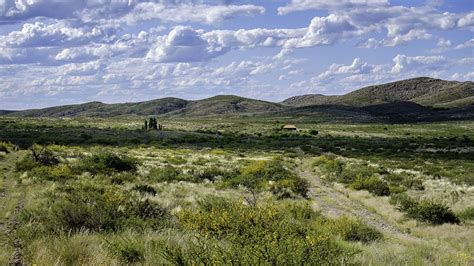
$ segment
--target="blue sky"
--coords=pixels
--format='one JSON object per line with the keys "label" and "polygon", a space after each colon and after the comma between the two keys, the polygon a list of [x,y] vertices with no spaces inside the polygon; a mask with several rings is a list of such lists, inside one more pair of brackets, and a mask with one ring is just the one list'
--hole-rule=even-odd
{"label": "blue sky", "polygon": [[219,94],[231,94],[268,100],[279,101],[291,96],[310,93],[342,94],[364,86],[419,76],[426,76],[459,81],[474,80],[474,4],[473,0],[429,1],[352,0],[331,1],[327,0],[267,0],[263,1],[237,0],[0,0],[0,105],[0,109],[24,109],[96,101],[111,103],[141,101],[171,96],[189,99],[198,99]]}

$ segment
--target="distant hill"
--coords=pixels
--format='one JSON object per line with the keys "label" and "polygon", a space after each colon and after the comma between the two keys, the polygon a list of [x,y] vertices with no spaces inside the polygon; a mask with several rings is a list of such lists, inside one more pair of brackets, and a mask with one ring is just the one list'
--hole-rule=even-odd
{"label": "distant hill", "polygon": [[127,115],[135,115],[142,116],[155,115],[178,116],[205,116],[242,113],[253,113],[274,112],[279,111],[287,107],[282,106],[281,104],[229,95],[221,95],[201,100],[191,101],[175,98],[164,98],[155,100],[133,103],[106,104],[99,102],[91,102],[83,104],[59,106],[41,109],[36,109],[14,112],[4,111],[4,115],[11,115],[25,117],[75,117],[79,116],[98,117],[103,117]]}
{"label": "distant hill", "polygon": [[196,101],[189,101],[187,105],[183,108],[169,113],[166,115],[177,116],[203,116],[229,114],[248,113],[259,113],[276,112],[285,109],[281,104],[258,100],[257,100],[230,95],[222,95]]}
{"label": "distant hill", "polygon": [[5,115],[10,114],[15,112],[15,111],[1,110],[0,111],[0,116],[3,115]]}
{"label": "distant hill", "polygon": [[435,107],[460,107],[469,105],[474,103],[474,82],[469,81],[465,82],[449,81],[424,77],[416,78],[398,81],[385,84],[366,87],[341,96],[325,96],[317,94],[292,97],[282,102],[282,104],[293,106],[301,106],[331,104],[337,104],[353,106],[364,106],[397,102],[413,102],[424,106]]}
{"label": "distant hill", "polygon": [[425,120],[474,119],[474,82],[465,82],[447,81],[430,78],[416,78],[384,84],[366,87],[341,96],[325,96],[320,94],[296,96],[279,103],[265,101],[230,95],[221,95],[193,101],[176,98],[163,98],[149,101],[130,103],[107,104],[99,102],[91,102],[87,103],[13,112],[9,111],[0,111],[0,115],[27,117],[78,117],[147,116],[151,115],[171,117],[193,117],[248,114],[253,115],[280,116],[295,116],[312,118],[323,117],[336,120],[367,121],[383,120],[398,121],[414,121]]}

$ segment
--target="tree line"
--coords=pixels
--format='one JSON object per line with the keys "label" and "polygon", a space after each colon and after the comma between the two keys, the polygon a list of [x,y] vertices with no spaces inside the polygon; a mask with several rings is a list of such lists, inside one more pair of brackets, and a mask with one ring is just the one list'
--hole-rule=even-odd
{"label": "tree line", "polygon": [[144,127],[142,127],[146,130],[154,129],[155,130],[163,130],[163,125],[157,123],[157,121],[156,117],[150,117],[149,119],[145,119],[144,122]]}

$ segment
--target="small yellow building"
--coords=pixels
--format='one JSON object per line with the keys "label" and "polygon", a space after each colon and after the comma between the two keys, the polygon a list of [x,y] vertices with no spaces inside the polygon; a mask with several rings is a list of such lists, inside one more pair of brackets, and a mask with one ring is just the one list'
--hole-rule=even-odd
{"label": "small yellow building", "polygon": [[283,128],[284,130],[293,131],[298,131],[299,129],[294,125],[287,124],[289,125],[284,125]]}

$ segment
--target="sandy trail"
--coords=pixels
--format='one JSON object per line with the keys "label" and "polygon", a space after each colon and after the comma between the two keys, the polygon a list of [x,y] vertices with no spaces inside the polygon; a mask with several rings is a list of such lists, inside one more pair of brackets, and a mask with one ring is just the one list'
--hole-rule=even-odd
{"label": "sandy trail", "polygon": [[[23,247],[22,243],[20,239],[16,237],[16,231],[19,225],[18,220],[19,215],[23,209],[24,204],[23,197],[19,197],[16,206],[8,220],[4,221],[0,221],[0,230],[7,237],[8,241],[7,245],[13,246],[14,250],[10,259],[9,265],[24,265],[22,257],[23,251]],[[11,178],[14,172],[14,163],[20,158],[20,154],[17,152],[13,152],[8,154],[6,160],[0,164],[1,169],[6,171],[2,177],[4,180],[4,189],[0,193],[0,202],[3,202],[11,193],[13,182]]]}
{"label": "sandy trail", "polygon": [[369,210],[366,206],[359,202],[352,200],[345,194],[335,189],[331,184],[327,184],[317,175],[311,172],[309,167],[305,167],[304,164],[298,167],[297,172],[299,176],[309,181],[310,185],[308,196],[313,202],[313,208],[320,211],[325,215],[332,217],[337,217],[343,215],[355,217],[360,219],[367,224],[374,227],[385,234],[396,237],[411,240],[421,240],[404,232],[393,225],[382,216]]}

